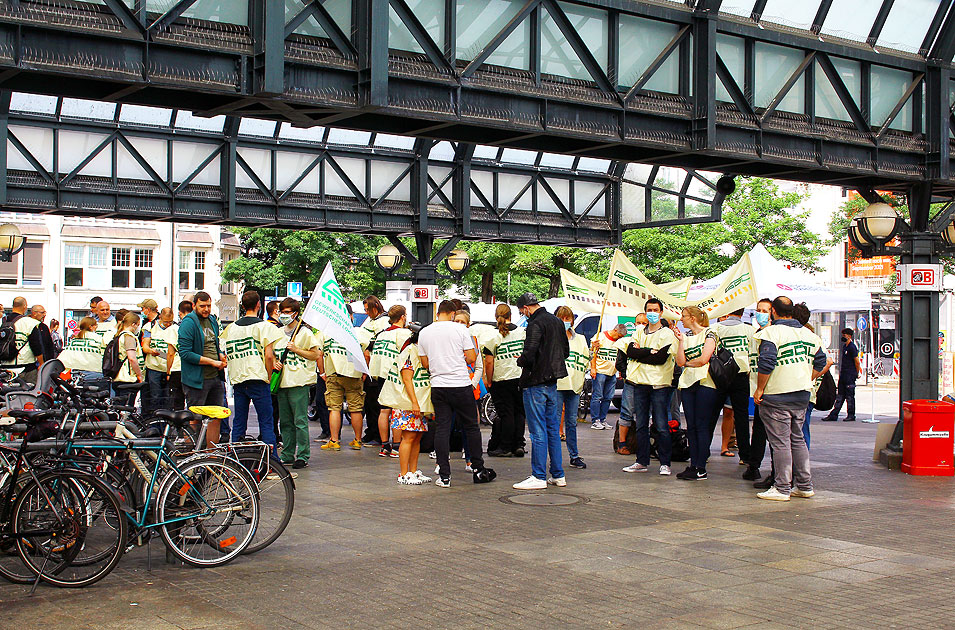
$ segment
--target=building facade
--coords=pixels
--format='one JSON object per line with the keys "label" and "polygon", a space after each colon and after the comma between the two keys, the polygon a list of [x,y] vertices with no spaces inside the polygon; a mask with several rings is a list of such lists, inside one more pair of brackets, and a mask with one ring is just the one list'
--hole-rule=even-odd
{"label": "building facade", "polygon": [[0,304],[8,312],[15,296],[23,296],[30,305],[45,305],[48,319],[58,318],[64,329],[72,326],[89,313],[90,298],[99,296],[108,301],[114,311],[123,308],[138,311],[137,304],[148,298],[155,299],[160,306],[175,306],[201,289],[213,297],[214,309],[225,322],[238,317],[237,284],[221,281],[221,269],[225,263],[241,254],[238,237],[218,226],[199,226],[182,224],[0,212],[0,224],[13,223],[27,239],[24,248],[10,263],[0,263]]}

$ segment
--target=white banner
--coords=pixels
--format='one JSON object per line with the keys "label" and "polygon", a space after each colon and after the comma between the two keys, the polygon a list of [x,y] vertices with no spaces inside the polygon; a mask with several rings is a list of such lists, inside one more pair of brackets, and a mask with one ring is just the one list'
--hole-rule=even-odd
{"label": "white banner", "polygon": [[649,281],[629,259],[619,250],[615,250],[612,268],[613,272],[607,287],[608,302],[618,302],[631,305],[631,308],[641,311],[646,300],[651,297],[655,297],[664,303],[663,317],[674,320],[680,320],[682,309],[688,306],[697,306],[707,313],[710,319],[714,320],[718,317],[752,305],[758,300],[752,267],[749,256],[745,254],[726,274],[719,287],[703,299],[690,300],[677,298],[671,295],[661,287]]}
{"label": "white banner", "polygon": [[[566,304],[576,312],[600,313],[603,307],[606,283],[595,282],[561,268],[560,273]],[[643,311],[644,301],[637,304],[630,300],[624,301],[615,299],[607,301],[605,315],[625,315],[632,316]],[[674,298],[685,299],[693,280],[692,276],[661,285],[658,287]]]}
{"label": "white banner", "polygon": [[326,267],[302,314],[302,321],[316,328],[326,336],[344,347],[356,369],[365,374],[369,374],[368,367],[351,319],[346,309],[346,304],[334,274],[331,264],[327,263]]}

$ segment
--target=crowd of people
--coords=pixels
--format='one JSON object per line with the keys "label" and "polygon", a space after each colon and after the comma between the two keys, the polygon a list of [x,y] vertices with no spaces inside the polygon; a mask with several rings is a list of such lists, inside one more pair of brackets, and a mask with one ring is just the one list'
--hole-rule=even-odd
{"label": "crowd of people", "polygon": [[[142,312],[114,311],[98,296],[63,345],[55,319],[47,328],[44,308],[18,297],[2,325],[16,333],[16,359],[4,364],[32,383],[41,364],[55,356],[87,383],[109,387],[116,383],[144,383],[127,404],[139,403],[145,416],[159,410],[226,404],[227,382],[234,396],[232,421],[210,421],[208,443],[246,439],[250,405],[255,407],[260,436],[288,466],[304,469],[310,460],[309,406],[322,424],[321,451],[340,451],[345,413],[355,436],[346,444],[355,451],[373,445],[380,456],[398,459],[398,484],[419,485],[433,481],[419,469],[422,450],[436,458],[435,486],[450,487],[452,475],[450,452],[453,437],[460,436],[465,469],[475,483],[488,483],[497,476],[484,457],[525,457],[530,436],[530,475],[513,486],[524,491],[567,486],[562,445],[566,445],[569,467],[586,469],[577,441],[578,410],[589,372],[591,429],[604,430],[619,374],[623,384],[616,441],[618,453],[636,457],[624,473],[648,473],[653,450],[662,476],[672,475],[671,409],[677,399],[683,410],[690,465],[674,476],[687,481],[706,480],[712,440],[722,412],[722,455],[731,456],[734,437],[744,479],[753,481],[763,499],[782,500],[813,495],[809,458],[809,420],[818,383],[831,364],[809,322],[809,309],[783,296],[758,301],[753,325],[742,322],[742,309],[711,324],[706,313],[693,305],[682,310],[680,326],[663,318],[664,303],[649,298],[632,331],[622,324],[598,333],[590,344],[574,330],[575,314],[564,305],[551,315],[530,292],[515,302],[524,326],[516,326],[509,305],[496,306],[496,325],[472,323],[466,303],[449,299],[438,304],[436,321],[423,328],[410,320],[404,305],[387,309],[372,295],[363,301],[367,319],[355,331],[369,368],[367,376],[355,366],[343,344],[301,322],[302,303],[290,298],[264,306],[258,293],[250,290],[241,297],[242,318],[223,327],[212,312],[212,298],[201,290],[174,311],[149,298],[137,305]],[[854,413],[851,394],[858,354],[849,329],[843,331],[843,362],[839,393]],[[710,373],[711,362],[720,349],[729,352],[739,371],[719,387]],[[489,394],[497,412],[485,450],[480,429],[478,401]],[[113,339],[122,365],[111,379],[104,376],[104,354]],[[768,444],[772,471],[763,479],[760,470]],[[750,421],[749,398],[756,404]]]}

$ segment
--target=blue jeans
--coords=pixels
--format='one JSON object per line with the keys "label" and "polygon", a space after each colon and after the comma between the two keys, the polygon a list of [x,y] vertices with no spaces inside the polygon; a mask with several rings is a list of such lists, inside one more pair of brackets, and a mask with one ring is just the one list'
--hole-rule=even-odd
{"label": "blue jeans", "polygon": [[722,398],[717,390],[697,383],[680,391],[686,422],[686,428],[690,452],[690,464],[694,468],[705,472],[710,449],[710,442],[712,438],[709,427],[716,415],[720,412],[725,395]]}
{"label": "blue jeans", "polygon": [[591,422],[605,421],[609,411],[610,403],[614,393],[616,382],[616,375],[606,375],[598,373],[593,380],[593,387],[591,403]]}
{"label": "blue jeans", "polygon": [[523,399],[532,448],[531,453],[532,475],[538,479],[545,480],[548,454],[550,458],[550,473],[553,478],[563,477],[561,443],[559,434],[560,416],[560,397],[555,385],[536,385],[523,390]]}
{"label": "blue jeans", "polygon": [[564,424],[564,430],[566,438],[566,443],[569,456],[572,459],[579,457],[577,442],[577,419],[580,400],[580,394],[569,390],[559,390],[558,394],[560,398],[560,404],[563,410]]}
{"label": "blue jeans", "polygon": [[234,423],[232,431],[232,441],[237,442],[243,439],[247,430],[250,401],[254,406],[258,419],[259,429],[263,442],[270,444],[275,451],[276,439],[274,428],[271,395],[268,382],[255,380],[249,380],[233,385],[235,410]]}
{"label": "blue jeans", "polygon": [[811,415],[814,408],[814,403],[810,402],[808,405],[805,416],[805,419],[802,430],[807,447],[807,449],[810,448],[810,425]]}
{"label": "blue jeans", "polygon": [[657,442],[657,454],[661,465],[669,466],[671,462],[672,445],[669,427],[669,404],[672,387],[656,388],[649,385],[633,385],[628,382],[625,386],[625,400],[627,387],[631,388],[631,397],[633,408],[633,420],[636,426],[636,434],[637,444],[636,461],[646,466],[650,464],[650,440],[649,425],[651,416],[658,433]]}

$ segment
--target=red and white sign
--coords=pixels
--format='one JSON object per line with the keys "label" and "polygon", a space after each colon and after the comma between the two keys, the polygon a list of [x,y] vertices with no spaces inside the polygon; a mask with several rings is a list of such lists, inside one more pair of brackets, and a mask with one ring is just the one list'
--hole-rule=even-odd
{"label": "red and white sign", "polygon": [[901,275],[901,282],[898,288],[902,291],[942,291],[942,280],[943,272],[941,264],[908,264],[899,266],[899,272]]}
{"label": "red and white sign", "polygon": [[429,302],[433,303],[438,301],[438,285],[412,285],[410,292],[411,303],[425,303]]}

